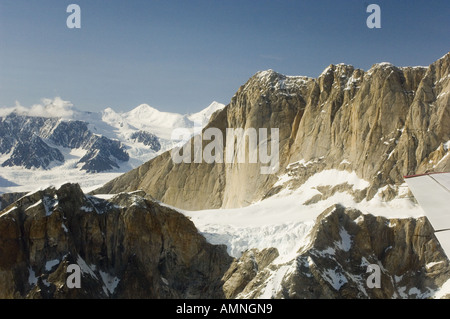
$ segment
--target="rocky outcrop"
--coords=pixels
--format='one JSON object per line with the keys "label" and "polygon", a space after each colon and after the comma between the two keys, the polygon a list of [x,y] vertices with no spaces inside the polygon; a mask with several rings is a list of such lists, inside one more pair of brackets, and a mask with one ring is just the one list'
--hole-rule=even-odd
{"label": "rocky outcrop", "polygon": [[81,148],[86,148],[85,144],[91,139],[92,135],[88,128],[87,123],[80,121],[58,121],[54,127],[49,131],[43,134],[47,138],[51,140],[55,145],[62,146],[68,148],[74,149]]}
{"label": "rocky outcrop", "polygon": [[39,136],[33,135],[29,137],[23,137],[24,140],[21,139],[17,141],[10,156],[6,161],[2,163],[2,167],[9,166],[22,166],[27,169],[36,168],[48,168],[51,163],[55,161],[61,163],[64,161],[64,155],[56,148],[48,146]]}
{"label": "rocky outcrop", "polygon": [[[108,200],[84,195],[77,184],[67,184],[58,189],[50,188],[23,197],[0,212],[0,298],[223,298],[221,278],[232,262],[232,258],[227,255],[225,247],[208,244],[195,227],[185,216],[152,200],[142,192],[122,193]],[[78,265],[81,270],[80,288],[70,288],[67,283],[71,270],[68,265]]]}
{"label": "rocky outcrop", "polygon": [[[426,68],[420,67],[409,67],[399,68],[387,63],[376,64],[366,73],[345,65],[331,66],[318,79],[316,86],[317,94],[312,94],[301,120],[291,151],[290,163],[302,160],[308,162],[322,157],[324,168],[337,168],[344,162],[343,168],[357,172],[359,176],[371,182],[367,197],[371,198],[379,188],[387,184],[396,185],[403,183],[403,176],[441,169],[449,159],[445,154],[430,161],[428,157],[450,140],[449,116],[450,112],[450,101],[447,93],[450,89],[450,53]],[[308,171],[315,172],[315,165],[311,165]]]}
{"label": "rocky outcrop", "polygon": [[277,248],[268,248],[261,251],[254,249],[246,250],[239,259],[235,259],[223,277],[224,284],[223,289],[226,298],[234,298],[245,289],[258,273],[262,271],[279,256]]}
{"label": "rocky outcrop", "polygon": [[141,143],[147,146],[150,146],[152,150],[156,152],[160,150],[161,149],[161,145],[158,139],[155,135],[145,131],[140,130],[131,134],[130,139],[134,141],[135,142]]}
{"label": "rocky outcrop", "polygon": [[[233,263],[230,269],[233,273],[224,285],[229,295],[239,298],[305,298],[309,299],[326,298],[381,298],[385,299],[398,298],[450,298],[449,294],[440,292],[441,287],[450,281],[450,268],[449,261],[436,238],[433,229],[425,217],[421,218],[388,219],[364,214],[356,210],[337,205],[329,208],[318,217],[311,231],[309,244],[300,248],[297,257],[289,262],[279,264],[273,262],[266,266],[263,262],[255,262],[255,256],[268,254],[263,252],[249,251],[242,256],[239,263]],[[375,266],[379,269],[379,283],[375,279]],[[233,282],[233,290],[228,286]],[[258,272],[258,264],[262,265]]]}
{"label": "rocky outcrop", "polygon": [[[366,214],[337,205],[329,208],[320,215],[295,256],[290,259],[279,259],[278,249],[272,248],[246,250],[239,258],[233,259],[226,252],[226,246],[209,244],[185,216],[154,201],[142,191],[118,194],[108,199],[84,195],[77,184],[67,184],[58,189],[49,188],[22,197],[0,212],[0,298],[450,298],[441,288],[450,282],[450,264],[434,234],[433,229],[426,218],[389,219]],[[75,264],[80,270],[80,288],[72,287],[68,284]],[[374,264],[379,270],[379,286],[370,286],[372,272]]]}
{"label": "rocky outcrop", "polygon": [[0,197],[0,210],[2,210],[10,205],[19,199],[28,194],[25,192],[20,192],[16,193],[9,193],[1,194]]}
{"label": "rocky outcrop", "polygon": [[129,160],[129,156],[120,142],[116,140],[112,140],[102,136],[93,135],[85,144],[83,147],[87,152],[78,162],[83,164],[81,168],[89,173],[97,173],[111,170],[114,168],[119,168],[118,162],[125,162]]}
{"label": "rocky outcrop", "polygon": [[[274,194],[284,187],[302,184],[314,174],[326,169],[335,169],[353,171],[362,179],[369,181],[370,186],[357,197],[371,199],[381,187],[392,185],[395,193],[397,185],[402,184],[404,175],[449,169],[450,163],[449,148],[450,134],[450,53],[427,67],[397,67],[388,63],[375,64],[370,70],[365,71],[343,64],[329,66],[317,79],[282,75],[271,70],[259,72],[240,88],[227,106],[212,117],[207,127],[219,128],[225,137],[227,128],[279,128],[279,154],[280,170],[274,174],[260,174],[261,164],[191,163],[173,164],[169,151],[101,187],[94,193],[112,193],[142,189],[158,199],[175,206],[188,209],[227,207],[240,207]],[[301,162],[308,163],[307,169],[301,171],[286,185],[273,189],[279,176],[286,173],[297,174],[289,170],[288,165]],[[203,149],[208,143],[203,142]]]}

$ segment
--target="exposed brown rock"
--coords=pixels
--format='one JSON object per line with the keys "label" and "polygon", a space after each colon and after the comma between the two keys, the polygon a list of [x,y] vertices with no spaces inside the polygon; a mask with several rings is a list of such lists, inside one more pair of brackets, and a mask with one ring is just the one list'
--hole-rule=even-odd
{"label": "exposed brown rock", "polygon": [[278,251],[274,248],[268,248],[261,251],[254,249],[249,250],[243,253],[241,257],[233,262],[223,278],[224,283],[223,290],[226,298],[234,298],[243,291],[246,286],[254,279],[256,275],[266,267],[279,256]]}
{"label": "exposed brown rock", "polygon": [[[227,255],[225,246],[212,246],[200,235],[194,225],[184,215],[150,200],[141,192],[117,195],[110,201],[84,195],[77,184],[67,184],[58,189],[50,188],[24,197],[7,208],[0,214],[0,298],[219,298],[223,296],[221,279],[233,259]],[[65,283],[69,275],[66,271],[69,264],[78,264],[82,269],[81,289],[69,289]]]}

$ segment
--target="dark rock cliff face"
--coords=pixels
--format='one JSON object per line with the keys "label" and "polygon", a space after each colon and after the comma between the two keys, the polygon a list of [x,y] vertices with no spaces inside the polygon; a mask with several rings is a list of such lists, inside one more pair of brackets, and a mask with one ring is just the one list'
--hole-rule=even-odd
{"label": "dark rock cliff face", "polygon": [[19,192],[17,193],[9,193],[1,194],[0,197],[0,210],[2,210],[16,201],[27,194],[26,192]]}
{"label": "dark rock cliff face", "polygon": [[72,121],[68,122],[62,121],[46,136],[56,145],[57,145],[69,148],[86,148],[86,143],[92,138],[92,134],[88,128],[87,123],[79,121]]}
{"label": "dark rock cliff face", "polygon": [[[143,193],[120,194],[109,200],[84,195],[77,184],[67,184],[58,189],[50,188],[21,198],[0,213],[0,298],[223,298],[221,278],[233,260],[227,255],[225,247],[209,245],[197,231],[194,225],[183,215],[148,199]],[[69,288],[66,282],[69,274],[66,267],[75,263],[81,268],[81,288]]]}
{"label": "dark rock cliff face", "polygon": [[130,139],[135,141],[136,142],[141,143],[147,146],[150,146],[153,151],[157,152],[161,149],[161,145],[158,139],[155,135],[145,131],[140,130],[138,131],[133,133],[130,137]]}
{"label": "dark rock cliff face", "polygon": [[[240,88],[227,106],[212,117],[207,127],[219,128],[226,137],[226,128],[279,128],[279,152],[280,170],[274,174],[260,174],[261,164],[191,163],[175,164],[168,152],[117,178],[95,192],[100,193],[113,193],[143,189],[154,197],[174,206],[191,209],[244,206],[267,195],[277,193],[272,187],[278,176],[287,172],[287,165],[301,161],[311,163],[306,170],[300,170],[295,178],[296,186],[300,185],[314,174],[326,169],[334,169],[355,171],[359,177],[369,181],[371,185],[359,197],[370,199],[385,185],[397,186],[403,183],[403,175],[433,171],[444,171],[450,169],[449,145],[450,134],[450,53],[427,67],[398,67],[385,63],[376,64],[366,72],[348,65],[330,65],[317,79],[295,76],[285,76],[272,71],[259,72]],[[203,140],[203,148],[208,144]]]}
{"label": "dark rock cliff face", "polygon": [[79,163],[85,164],[81,168],[89,173],[93,173],[111,170],[112,168],[119,168],[117,160],[124,162],[129,161],[129,155],[124,149],[119,141],[111,140],[103,136],[93,136],[83,147],[89,151],[80,159]]}
{"label": "dark rock cliff face", "polygon": [[39,137],[33,134],[29,139],[16,141],[17,142],[11,155],[2,165],[3,167],[8,166],[22,166],[27,169],[36,168],[48,168],[51,163],[55,161],[62,163],[64,160],[64,155],[57,149],[49,146]]}

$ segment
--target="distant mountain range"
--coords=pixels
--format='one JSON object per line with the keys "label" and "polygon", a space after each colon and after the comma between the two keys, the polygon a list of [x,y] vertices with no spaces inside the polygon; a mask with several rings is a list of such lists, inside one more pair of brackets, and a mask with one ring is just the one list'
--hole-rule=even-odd
{"label": "distant mountain range", "polygon": [[83,112],[71,107],[69,113],[66,109],[60,112],[61,117],[52,116],[59,107],[60,100],[47,100],[40,113],[18,107],[4,112],[0,118],[0,175],[3,179],[0,187],[10,186],[17,182],[7,172],[5,168],[35,170],[40,171],[58,169],[83,171],[89,173],[98,173],[119,171],[123,172],[141,164],[173,146],[175,141],[170,140],[172,130],[176,128],[191,128],[206,125],[212,113],[223,108],[223,104],[214,102],[203,110],[197,113],[184,115],[175,113],[162,112],[144,103],[129,112],[119,113],[110,108],[100,112]]}

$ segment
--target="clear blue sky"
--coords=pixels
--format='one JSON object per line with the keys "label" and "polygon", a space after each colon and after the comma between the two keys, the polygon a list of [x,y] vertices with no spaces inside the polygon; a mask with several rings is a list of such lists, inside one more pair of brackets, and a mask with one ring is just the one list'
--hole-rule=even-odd
{"label": "clear blue sky", "polygon": [[[0,107],[14,106],[16,100],[26,107],[39,103],[41,99],[59,96],[83,110],[101,110],[109,106],[118,111],[127,111],[144,102],[163,111],[186,113],[198,111],[214,100],[228,104],[237,89],[259,70],[273,69],[278,72],[290,75],[304,75],[316,77],[331,63],[347,63],[366,70],[375,63],[387,61],[399,66],[414,65],[428,65],[450,50],[450,4],[448,0],[435,1],[391,0],[387,1],[331,0],[142,0],[119,1],[113,0],[0,0]],[[367,7],[371,2],[381,6],[381,29],[370,29],[366,27]],[[66,8],[71,2],[81,6],[81,29],[68,29]]]}

